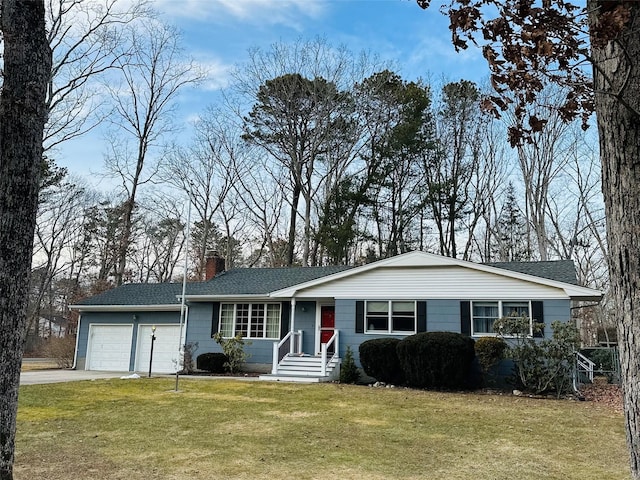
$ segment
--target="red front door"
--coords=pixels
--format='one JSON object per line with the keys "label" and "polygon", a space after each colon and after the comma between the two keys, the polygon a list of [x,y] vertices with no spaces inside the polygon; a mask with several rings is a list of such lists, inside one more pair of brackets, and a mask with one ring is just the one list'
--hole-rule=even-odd
{"label": "red front door", "polygon": [[[321,316],[320,339],[321,344],[329,342],[334,333],[335,329],[335,310],[334,306],[324,305],[326,306],[321,306]],[[329,353],[333,353],[333,345],[329,348]]]}

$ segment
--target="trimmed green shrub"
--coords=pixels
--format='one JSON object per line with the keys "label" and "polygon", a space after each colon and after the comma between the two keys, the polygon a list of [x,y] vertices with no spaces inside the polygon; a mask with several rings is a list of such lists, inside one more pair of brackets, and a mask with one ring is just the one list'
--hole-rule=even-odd
{"label": "trimmed green shrub", "polygon": [[359,380],[360,374],[354,360],[353,353],[350,346],[347,346],[344,358],[340,366],[340,375],[339,377],[340,383],[354,384]]}
{"label": "trimmed green shrub", "polygon": [[456,389],[468,388],[468,381],[473,360],[475,356],[474,347],[474,340],[467,336],[451,332],[423,332],[405,338],[398,343],[397,348],[398,357],[408,385],[419,388]]}
{"label": "trimmed green shrub", "polygon": [[359,347],[360,362],[365,373],[379,381],[396,385],[404,383],[404,377],[398,356],[397,350],[397,346],[400,340],[396,338],[377,338],[363,342]]}
{"label": "trimmed green shrub", "polygon": [[504,358],[505,352],[508,347],[507,343],[502,338],[496,337],[480,337],[475,344],[475,351],[482,369],[485,374],[493,367],[496,365]]}
{"label": "trimmed green shrub", "polygon": [[220,332],[219,332],[211,336],[221,347],[227,358],[227,360],[224,365],[228,372],[233,374],[238,372],[251,355],[244,351],[244,347],[252,344],[252,342],[244,339],[240,333],[231,338],[224,338]]}
{"label": "trimmed green shrub", "polygon": [[[578,330],[572,323],[555,321],[552,323],[553,335],[551,339],[539,340],[526,335],[526,330],[518,329],[524,333],[513,336],[510,340],[511,344],[508,350],[508,355],[514,362],[515,366],[514,385],[529,392],[537,394],[553,390],[559,398],[572,387],[572,376],[575,359],[575,352],[579,344],[580,338]],[[504,321],[499,318],[494,324],[494,328],[502,323],[513,324],[513,320]],[[506,332],[513,332],[513,330],[498,327],[497,331]],[[528,321],[525,316],[521,322]]]}
{"label": "trimmed green shrub", "polygon": [[207,371],[214,373],[225,373],[225,365],[228,361],[227,357],[224,353],[216,352],[210,352],[201,354],[197,358],[197,369]]}

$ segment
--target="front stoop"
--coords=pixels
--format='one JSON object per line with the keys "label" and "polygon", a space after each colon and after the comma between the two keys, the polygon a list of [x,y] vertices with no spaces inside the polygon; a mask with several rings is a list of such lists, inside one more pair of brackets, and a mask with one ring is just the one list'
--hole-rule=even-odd
{"label": "front stoop", "polygon": [[260,375],[259,380],[304,383],[316,383],[333,381],[339,379],[340,363],[340,359],[335,357],[329,361],[326,370],[326,375],[321,375],[321,370],[322,360],[320,356],[300,355],[288,355],[281,360],[275,374]]}

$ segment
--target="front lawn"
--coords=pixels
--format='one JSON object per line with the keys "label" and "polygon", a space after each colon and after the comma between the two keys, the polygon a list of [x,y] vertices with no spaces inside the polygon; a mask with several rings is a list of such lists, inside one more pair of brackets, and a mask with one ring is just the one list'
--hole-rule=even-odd
{"label": "front lawn", "polygon": [[152,379],[93,381],[21,387],[15,469],[15,480],[108,479],[137,480],[164,479],[183,480],[225,478],[254,479],[534,479],[625,479],[629,477],[622,415],[588,402],[541,400],[520,397],[438,393],[400,389],[383,389],[332,384],[305,385],[227,380],[181,380],[179,393],[174,393],[172,379]]}

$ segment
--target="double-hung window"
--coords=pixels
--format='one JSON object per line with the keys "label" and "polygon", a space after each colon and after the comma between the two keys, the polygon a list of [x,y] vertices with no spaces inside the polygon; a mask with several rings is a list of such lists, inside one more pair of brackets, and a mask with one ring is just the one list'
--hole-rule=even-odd
{"label": "double-hung window", "polygon": [[493,327],[494,322],[499,318],[511,316],[518,317],[526,317],[531,319],[531,303],[528,301],[474,301],[472,304],[472,335],[491,335],[495,334]]}
{"label": "double-hung window", "polygon": [[280,311],[281,305],[278,303],[224,303],[220,305],[220,313],[219,332],[226,338],[230,338],[239,334],[244,338],[269,339],[278,339],[280,335]]}
{"label": "double-hung window", "polygon": [[365,308],[365,317],[366,333],[383,333],[412,334],[416,332],[416,301],[367,301]]}

